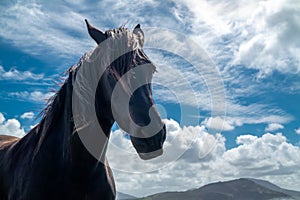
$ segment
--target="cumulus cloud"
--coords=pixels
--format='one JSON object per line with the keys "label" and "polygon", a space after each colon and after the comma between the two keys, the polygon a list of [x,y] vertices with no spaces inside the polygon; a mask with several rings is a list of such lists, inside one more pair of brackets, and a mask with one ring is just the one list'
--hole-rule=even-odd
{"label": "cumulus cloud", "polygon": [[32,119],[34,117],[34,113],[32,112],[27,112],[23,113],[20,117],[23,119]]}
{"label": "cumulus cloud", "polygon": [[300,127],[297,129],[295,129],[295,132],[298,134],[300,134]]}
{"label": "cumulus cloud", "polygon": [[[130,140],[129,140],[124,137],[124,133],[120,130],[115,131],[111,136],[111,144],[108,149],[108,154],[112,154],[114,158],[112,165],[116,170],[138,172],[151,172],[163,167],[170,162],[172,162],[180,158],[189,162],[196,162],[204,157],[211,152],[215,148],[216,140],[223,140],[222,136],[214,136],[207,133],[204,126],[184,126],[182,129],[177,122],[173,120],[166,120],[166,128],[168,133],[167,138],[165,144],[164,155],[156,159],[145,162],[139,158],[131,144]],[[183,154],[187,151],[195,156],[192,157],[186,156]],[[122,164],[125,158],[133,162],[127,162],[127,165]]]}
{"label": "cumulus cloud", "polygon": [[268,124],[268,125],[265,129],[265,131],[268,131],[266,132],[270,131],[271,132],[276,131],[280,129],[283,129],[285,127],[281,124],[277,123],[272,123]]}
{"label": "cumulus cloud", "polygon": [[14,119],[7,119],[7,121],[2,113],[0,113],[0,134],[3,135],[10,135],[18,137],[21,137],[25,135],[25,131],[24,130],[21,126],[20,122],[18,120]]}
{"label": "cumulus cloud", "polygon": [[[237,147],[230,149],[226,149],[224,136],[217,134],[208,134],[205,126],[198,126],[180,127],[176,121],[172,120],[165,120],[168,132],[167,139],[165,144],[164,157],[155,159],[150,161],[142,161],[137,157],[136,153],[129,140],[125,137],[123,132],[118,130],[111,134],[111,140],[109,145],[108,158],[114,172],[118,190],[139,196],[144,196],[148,194],[170,190],[186,190],[192,187],[198,187],[213,182],[224,180],[229,180],[241,177],[249,177],[265,179],[285,188],[292,188],[297,189],[300,185],[299,179],[300,175],[298,168],[300,163],[300,148],[289,143],[286,137],[281,134],[275,134],[265,133],[261,137],[252,135],[241,135],[236,138]],[[177,152],[181,156],[174,156]],[[110,150],[111,146],[115,146],[115,148]]]}
{"label": "cumulus cloud", "polygon": [[298,36],[300,33],[300,13],[299,15],[300,6],[297,2],[290,0],[280,0],[275,3],[271,1],[260,2],[258,6],[250,18],[245,25],[248,32],[246,35],[245,40],[241,43],[236,55],[236,59],[241,63],[248,67],[259,69],[262,74],[268,74],[275,70],[285,73],[287,72],[291,73],[300,72],[299,65],[295,64],[300,62],[299,53],[300,49],[299,48],[300,41]]}
{"label": "cumulus cloud", "polygon": [[0,65],[0,80],[19,80],[17,81],[26,80],[39,80],[44,78],[44,74],[35,74],[29,71],[20,71],[16,69],[12,68],[11,69],[7,71]]}
{"label": "cumulus cloud", "polygon": [[249,135],[245,135],[237,137],[237,143],[241,145],[228,151],[226,151],[223,156],[223,159],[232,166],[232,174],[236,173],[240,176],[265,176],[272,175],[276,176],[283,175],[291,175],[296,172],[297,165],[299,165],[300,159],[299,152],[300,148],[288,143],[286,137],[281,134],[274,135],[269,133],[265,133],[262,137],[258,137]]}

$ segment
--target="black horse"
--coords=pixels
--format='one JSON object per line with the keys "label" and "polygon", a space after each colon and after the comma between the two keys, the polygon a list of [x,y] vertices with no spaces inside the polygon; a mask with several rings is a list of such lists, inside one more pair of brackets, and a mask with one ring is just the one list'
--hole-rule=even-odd
{"label": "black horse", "polygon": [[[98,82],[94,96],[94,105],[98,122],[104,135],[108,138],[113,124],[116,121],[120,127],[130,134],[131,140],[141,159],[149,159],[162,155],[162,149],[166,136],[165,127],[159,116],[152,98],[151,81],[155,68],[142,49],[145,35],[138,24],[132,32],[123,27],[103,32],[93,27],[86,21],[90,36],[97,42],[98,46],[89,54],[85,54],[80,60],[77,65],[70,68],[68,72],[69,76],[61,87],[49,101],[48,106],[44,109],[42,120],[27,134],[21,139],[10,136],[0,136],[0,200],[7,200],[83,200],[108,200],[115,199],[116,192],[112,173],[105,158],[106,145],[98,145],[103,153],[99,159],[88,150],[79,133],[79,128],[90,127],[88,122],[82,127],[78,127],[74,121],[74,107],[83,105],[74,105],[73,99],[74,95],[74,84],[79,76],[79,69],[89,67],[85,62],[103,68],[103,61],[108,57],[112,57],[123,49],[128,49],[125,53],[117,56],[113,62],[106,63]],[[124,95],[129,95],[129,105],[121,105],[123,101],[115,101],[117,96],[112,94],[117,83]],[[118,84],[124,75],[131,70],[141,65],[147,65],[147,69],[137,75],[132,73],[132,77],[122,80],[122,84]],[[157,130],[155,134],[148,135],[140,129],[144,126],[148,126],[151,121],[156,121],[151,127]],[[147,83],[132,91],[132,79],[147,80]],[[94,73],[84,74],[86,80],[93,79]],[[105,51],[99,50],[99,46],[106,42]],[[129,117],[122,108],[129,107]],[[118,105],[114,105],[113,101],[120,102]],[[89,89],[82,85],[83,91]],[[81,102],[89,102],[88,98]],[[86,135],[94,134],[87,131]],[[111,44],[115,46],[106,46]]]}

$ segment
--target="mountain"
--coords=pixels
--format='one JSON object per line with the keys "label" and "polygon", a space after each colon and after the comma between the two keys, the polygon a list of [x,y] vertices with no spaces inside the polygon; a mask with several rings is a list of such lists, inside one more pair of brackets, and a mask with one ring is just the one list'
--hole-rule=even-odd
{"label": "mountain", "polygon": [[300,200],[300,193],[299,191],[295,191],[283,189],[267,181],[256,179],[249,179],[260,185],[269,189],[276,191],[281,192],[293,197],[295,199]]}
{"label": "mountain", "polygon": [[134,197],[134,196],[119,192],[118,191],[116,196],[118,197],[115,199],[120,200],[125,200],[132,199],[136,199],[136,197]]}
{"label": "mountain", "polygon": [[252,179],[242,178],[236,180],[214,183],[206,185],[197,189],[190,190],[182,192],[167,192],[161,193],[138,199],[141,200],[266,200],[270,199],[283,200],[300,200],[300,192],[288,190],[283,189],[269,182],[262,180],[256,179]]}

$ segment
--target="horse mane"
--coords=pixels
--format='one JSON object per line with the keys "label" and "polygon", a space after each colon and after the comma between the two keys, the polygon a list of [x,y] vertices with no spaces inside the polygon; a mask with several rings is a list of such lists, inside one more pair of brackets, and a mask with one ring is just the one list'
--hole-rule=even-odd
{"label": "horse mane", "polygon": [[[30,134],[37,135],[38,139],[37,143],[35,147],[33,158],[36,156],[39,151],[41,146],[46,138],[46,137],[51,131],[51,126],[55,125],[56,120],[58,119],[60,114],[64,111],[64,107],[71,103],[72,93],[72,81],[74,74],[79,68],[87,57],[86,52],[80,59],[77,64],[72,66],[67,70],[60,76],[61,84],[60,88],[48,99],[45,108],[40,112],[39,117],[41,117],[40,122],[36,126],[31,129],[27,135]],[[69,134],[64,134],[63,138],[64,142],[64,153],[68,154],[69,149],[67,143],[74,130],[70,127]],[[67,117],[70,123],[72,123],[72,110]],[[64,155],[66,159],[69,155]],[[67,79],[66,77],[67,74]]]}
{"label": "horse mane", "polygon": [[[85,53],[79,60],[76,65],[73,65],[63,73],[63,75],[59,77],[59,78],[63,80],[62,84],[59,89],[55,92],[55,94],[48,99],[45,107],[40,113],[38,117],[42,117],[42,121],[46,119],[48,116],[50,119],[54,112],[55,112],[60,108],[60,104],[61,96],[65,93],[66,87],[63,85],[67,84],[71,77],[69,76],[74,76],[74,80],[75,79],[77,71],[90,56],[89,54],[91,54],[95,49],[89,53]],[[109,37],[112,37],[116,39],[117,39],[119,33],[123,32],[129,32],[129,30],[123,26],[120,27],[115,29],[113,29],[109,30],[104,33]],[[67,73],[69,77],[65,78],[65,76]]]}
{"label": "horse mane", "polygon": [[[67,87],[65,85],[69,83],[70,79],[72,79],[74,73],[76,73],[81,66],[84,61],[87,57],[87,53],[85,53],[79,60],[76,65],[74,65],[68,68],[59,78],[62,82],[57,84],[60,84],[60,87],[47,101],[45,108],[43,108],[39,115],[39,117],[43,117],[41,121],[46,120],[46,118],[51,118],[56,111],[58,111],[61,106],[61,103],[62,97],[66,92]],[[68,76],[66,79],[66,75]]]}
{"label": "horse mane", "polygon": [[42,123],[41,122],[46,120],[46,118],[51,118],[55,112],[59,110],[61,103],[62,97],[66,92],[67,87],[64,85],[68,84],[69,77],[72,76],[70,73],[77,70],[77,69],[81,64],[81,63],[85,56],[85,53],[80,59],[77,64],[70,67],[58,77],[59,81],[54,83],[59,87],[54,93],[51,97],[46,100],[46,104],[44,108],[41,111],[38,116],[38,118],[42,118],[37,126],[38,126]]}

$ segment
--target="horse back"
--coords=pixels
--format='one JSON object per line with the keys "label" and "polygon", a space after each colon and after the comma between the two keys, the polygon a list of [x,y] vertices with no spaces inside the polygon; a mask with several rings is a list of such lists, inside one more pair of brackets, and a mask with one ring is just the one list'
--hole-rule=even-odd
{"label": "horse back", "polygon": [[4,150],[11,146],[12,144],[16,143],[19,139],[20,138],[12,136],[4,135],[0,135],[0,151]]}
{"label": "horse back", "polygon": [[7,191],[5,190],[4,178],[4,173],[5,173],[3,168],[5,164],[5,162],[3,158],[8,149],[14,144],[18,141],[19,141],[19,138],[17,137],[5,135],[0,135],[0,199],[2,200],[6,200],[7,198]]}
{"label": "horse back", "polygon": [[5,161],[4,158],[6,153],[10,148],[11,147],[20,140],[20,138],[12,136],[4,135],[0,135],[0,173],[3,166],[4,167],[3,165],[5,165]]}

